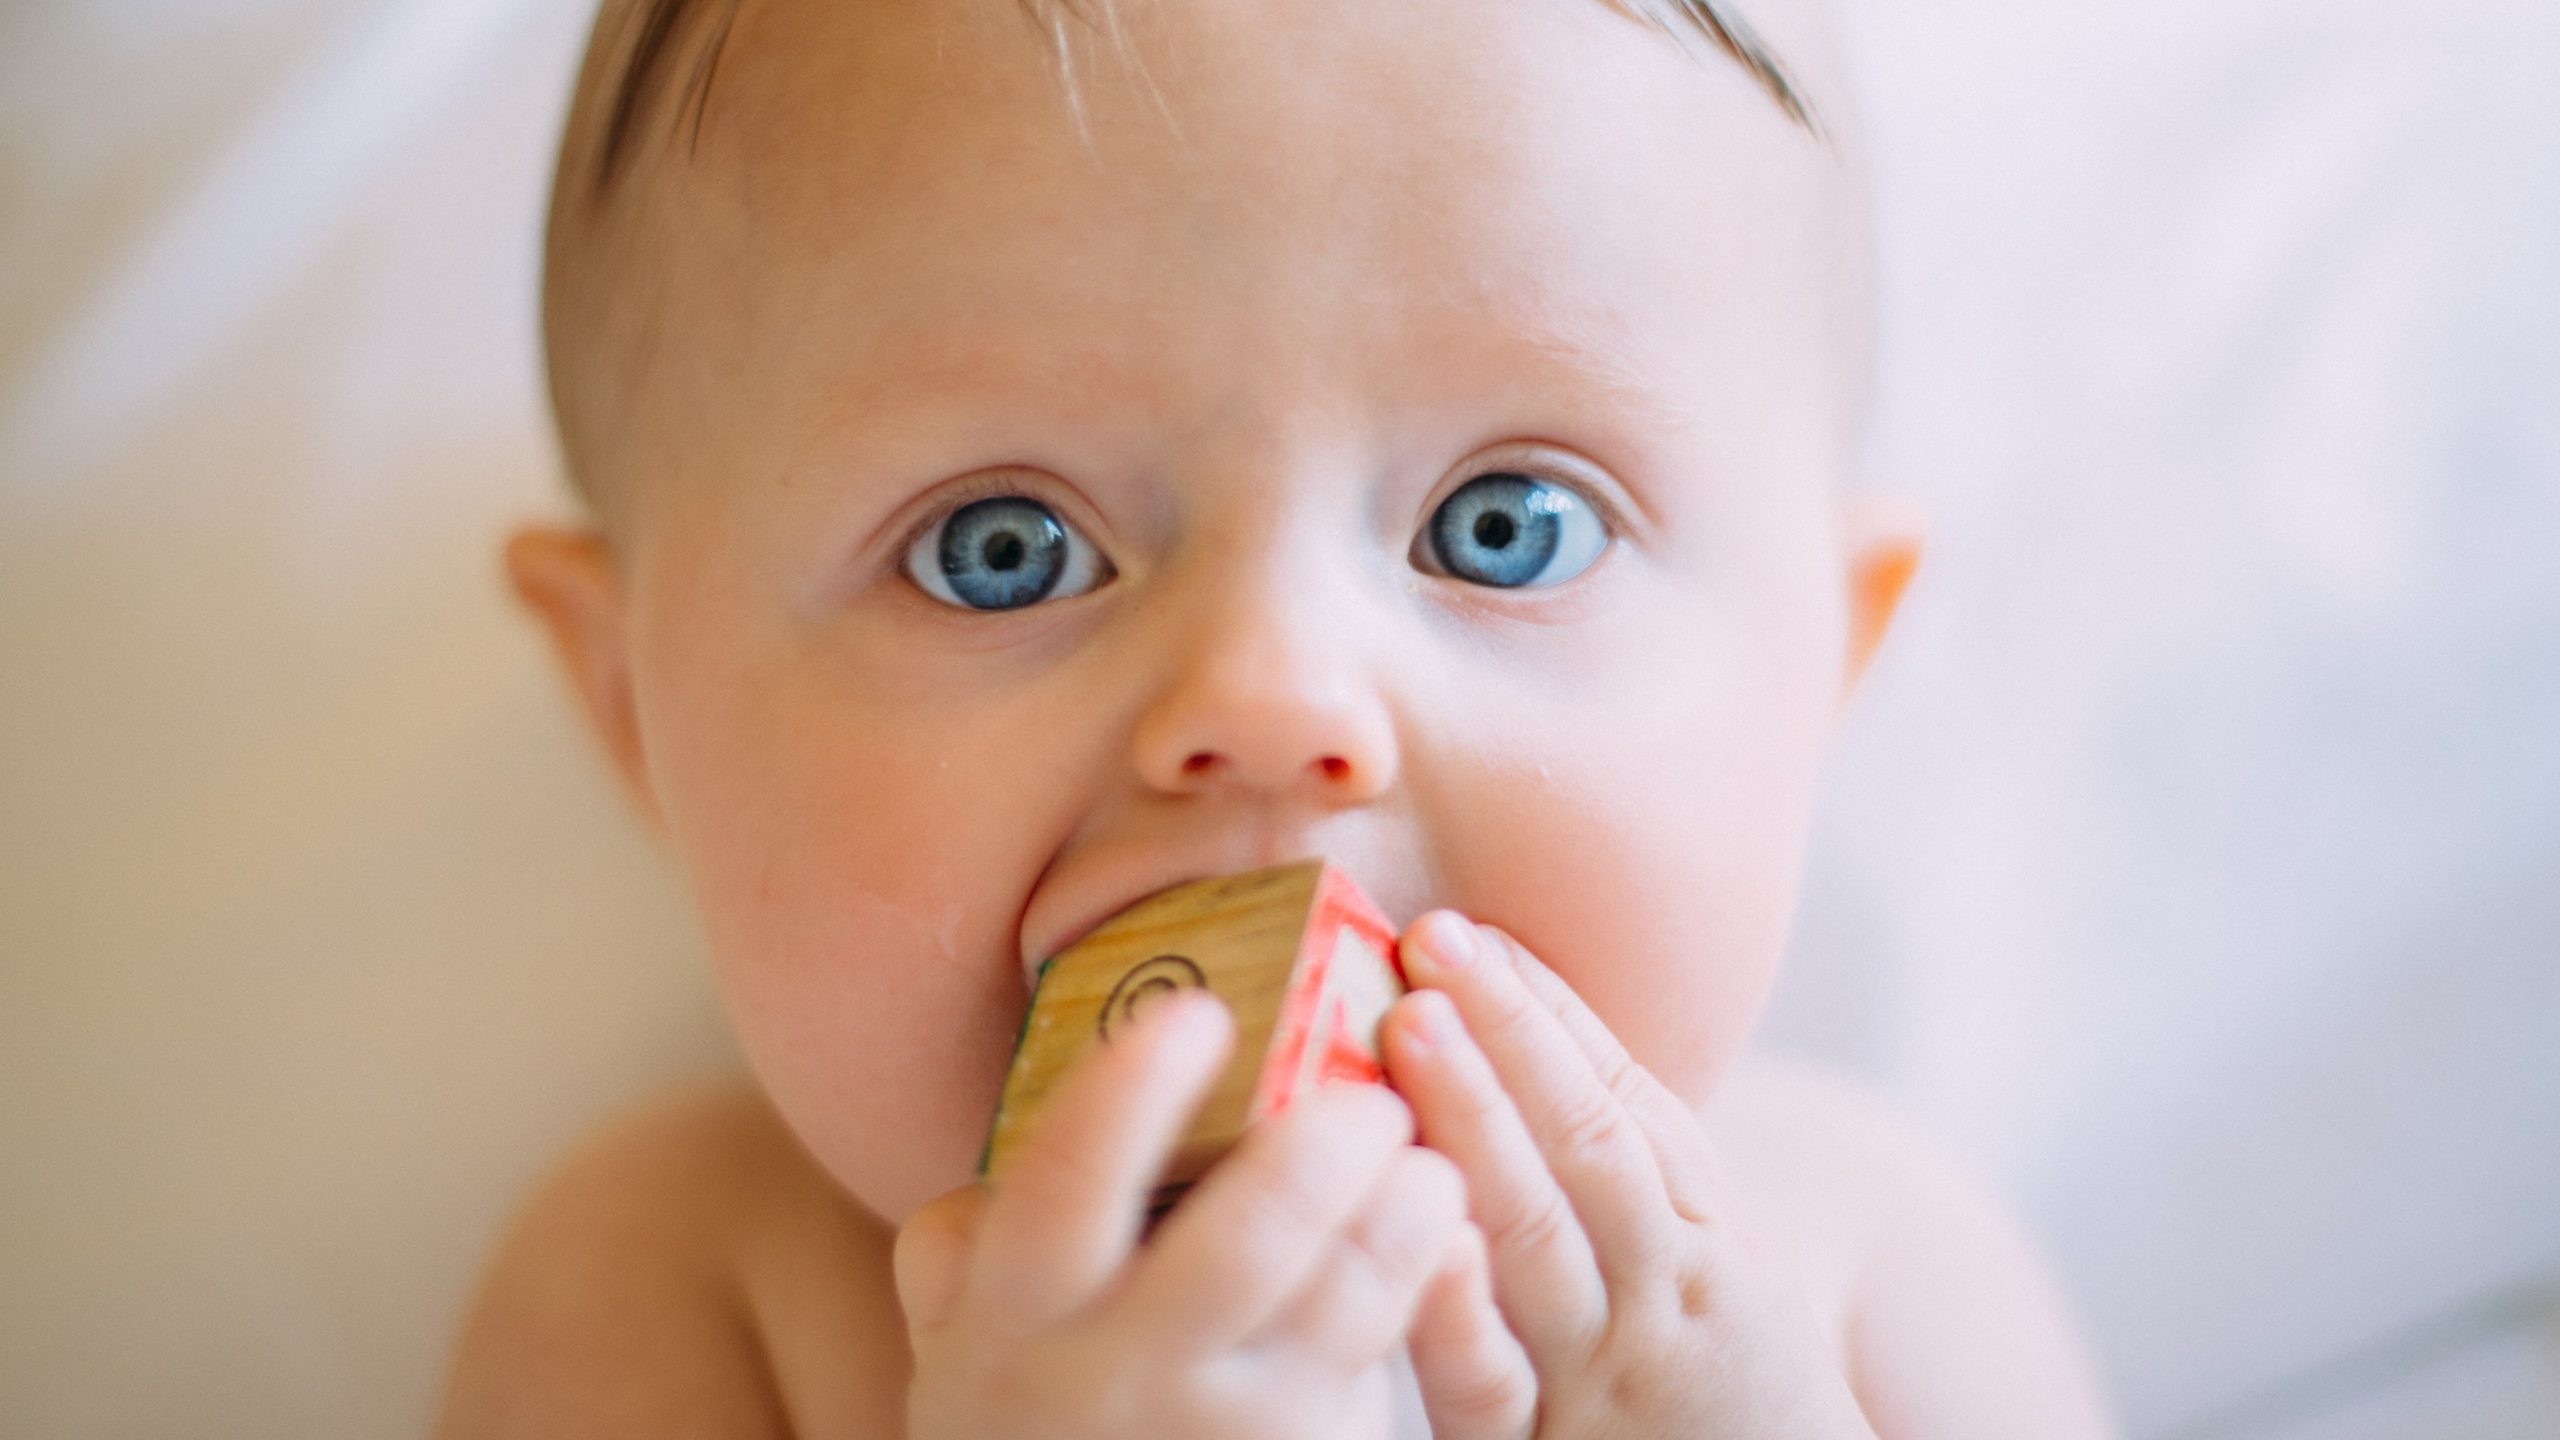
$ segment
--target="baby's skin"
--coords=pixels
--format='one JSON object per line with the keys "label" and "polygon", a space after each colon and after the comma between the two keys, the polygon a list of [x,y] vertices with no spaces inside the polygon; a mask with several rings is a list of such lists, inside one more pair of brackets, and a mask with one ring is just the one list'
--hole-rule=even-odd
{"label": "baby's skin", "polygon": [[[1795,5],[1752,14],[1818,121],[1803,125],[1733,56],[1599,0],[1127,0],[1065,12],[1012,0],[655,0],[608,7],[572,114],[555,208],[546,315],[564,445],[597,523],[518,535],[507,560],[622,778],[691,881],[751,1081],[665,1103],[590,1143],[545,1186],[498,1257],[462,1343],[446,1436],[1171,1437],[1656,1437],[2090,1437],[2107,1430],[2068,1319],[2013,1229],[1945,1164],[1847,1086],[1745,1054],[1782,953],[1812,799],[1838,712],[1884,631],[1918,553],[1910,528],[1845,490],[1866,362],[1864,243],[1851,133],[1815,16]],[[1328,1087],[1260,1126],[1150,1232],[1146,1191],[1227,1046],[1231,1022],[1205,997],[1155,1005],[1068,1080],[997,1187],[972,1174],[1038,961],[1163,886],[1316,855],[1339,862],[1395,917],[1414,986],[1381,1032],[1392,1087]]]}

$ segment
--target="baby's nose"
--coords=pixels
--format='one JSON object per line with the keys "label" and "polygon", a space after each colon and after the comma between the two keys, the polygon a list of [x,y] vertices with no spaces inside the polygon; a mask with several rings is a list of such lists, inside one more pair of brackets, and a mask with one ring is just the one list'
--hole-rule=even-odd
{"label": "baby's nose", "polygon": [[1135,766],[1148,786],[1171,795],[1237,790],[1272,795],[1295,794],[1329,808],[1372,801],[1394,784],[1398,762],[1396,734],[1389,709],[1360,658],[1323,637],[1268,619],[1208,627],[1140,721],[1134,734]]}

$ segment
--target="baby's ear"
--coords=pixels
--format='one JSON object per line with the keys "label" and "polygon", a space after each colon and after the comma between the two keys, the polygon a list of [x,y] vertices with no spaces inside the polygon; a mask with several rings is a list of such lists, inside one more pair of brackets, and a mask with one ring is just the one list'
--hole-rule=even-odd
{"label": "baby's ear", "polygon": [[1847,594],[1847,632],[1841,695],[1843,702],[1853,693],[1881,645],[1923,556],[1925,523],[1916,507],[1893,498],[1860,494],[1844,501],[1842,530]]}
{"label": "baby's ear", "polygon": [[658,822],[653,796],[648,784],[633,692],[623,600],[608,541],[593,529],[534,527],[515,533],[505,547],[504,564],[514,592],[545,626],[570,686],[629,793],[653,826]]}

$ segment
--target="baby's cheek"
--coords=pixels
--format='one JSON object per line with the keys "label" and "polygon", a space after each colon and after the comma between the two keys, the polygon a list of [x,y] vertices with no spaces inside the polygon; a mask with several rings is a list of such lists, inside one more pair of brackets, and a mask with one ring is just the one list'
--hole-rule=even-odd
{"label": "baby's cheek", "polygon": [[804,734],[767,716],[724,717],[722,735],[756,734],[762,742],[702,754],[669,818],[699,901],[722,999],[756,1078],[809,1151],[860,1201],[890,1220],[971,1177],[1025,1000],[1013,927],[1023,886],[1039,863],[1024,826],[965,823],[1012,812],[935,788],[934,778],[963,770],[899,751],[895,736]]}
{"label": "baby's cheek", "polygon": [[[1656,1077],[1695,1104],[1704,1100],[1753,1029],[1777,973],[1793,904],[1811,782],[1809,763],[1763,748],[1753,768],[1674,758],[1611,766],[1602,755],[1577,771],[1551,761],[1536,787],[1488,786],[1478,794],[1508,796],[1510,803],[1477,805],[1445,858],[1452,903],[1506,929],[1560,975]],[[1679,758],[1684,749],[1665,745],[1654,755]]]}
{"label": "baby's cheek", "polygon": [[831,886],[804,891],[811,901],[791,908],[739,906],[727,934],[714,936],[715,969],[732,1024],[762,1087],[811,1154],[863,1204],[894,1224],[926,1199],[970,1180],[1023,1007],[1022,986],[1012,965],[957,963],[954,954],[988,955],[1003,943],[998,936],[922,926],[914,911],[840,878]]}
{"label": "baby's cheek", "polygon": [[1591,916],[1589,940],[1577,941],[1558,969],[1638,1061],[1674,1092],[1702,1104],[1757,1025],[1780,965],[1793,870],[1772,856],[1737,856],[1720,866],[1645,863],[1646,856],[1625,856],[1628,905],[1614,924],[1608,917]]}

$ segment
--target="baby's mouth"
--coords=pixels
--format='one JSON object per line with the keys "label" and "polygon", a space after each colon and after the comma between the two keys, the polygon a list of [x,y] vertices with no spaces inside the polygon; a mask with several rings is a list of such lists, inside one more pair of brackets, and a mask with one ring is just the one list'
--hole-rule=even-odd
{"label": "baby's mouth", "polygon": [[1055,856],[1033,883],[1018,928],[1018,958],[1027,987],[1036,988],[1042,965],[1118,914],[1150,896],[1182,884],[1317,859],[1326,859],[1340,866],[1380,904],[1393,907],[1431,893],[1431,886],[1394,883],[1417,870],[1397,836],[1374,829],[1374,821],[1353,817],[1250,815],[1203,827],[1189,835],[1083,843]]}
{"label": "baby's mouth", "polygon": [[1027,983],[1036,988],[1040,972],[1048,960],[1070,948],[1107,921],[1156,893],[1227,871],[1196,869],[1162,873],[1162,879],[1139,882],[1139,888],[1121,888],[1097,892],[1098,898],[1067,916],[1064,926],[1040,932],[1027,917],[1021,940],[1021,959]]}
{"label": "baby's mouth", "polygon": [[1328,849],[1301,832],[1286,835],[1240,836],[1226,844],[1198,844],[1152,853],[1133,848],[1089,854],[1083,864],[1041,877],[1025,910],[1019,937],[1019,958],[1027,984],[1036,986],[1044,962],[1080,941],[1104,923],[1148,897],[1183,884],[1327,856]]}

